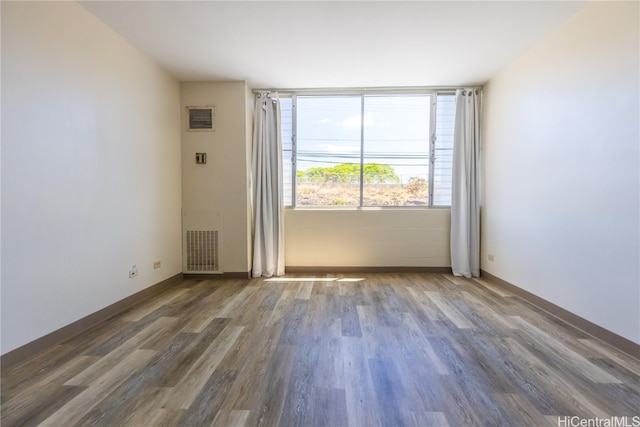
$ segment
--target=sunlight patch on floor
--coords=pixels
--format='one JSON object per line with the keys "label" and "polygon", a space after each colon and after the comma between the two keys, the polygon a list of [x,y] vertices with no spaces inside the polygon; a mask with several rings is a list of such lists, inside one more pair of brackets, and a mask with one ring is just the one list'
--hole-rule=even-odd
{"label": "sunlight patch on floor", "polygon": [[310,281],[325,282],[358,282],[366,280],[363,278],[320,278],[316,277],[298,278],[276,277],[274,278],[268,278],[263,280],[270,282],[306,282]]}

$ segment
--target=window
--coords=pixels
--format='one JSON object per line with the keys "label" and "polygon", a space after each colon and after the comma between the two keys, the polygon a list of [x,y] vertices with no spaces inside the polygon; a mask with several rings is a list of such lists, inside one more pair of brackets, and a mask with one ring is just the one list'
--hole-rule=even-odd
{"label": "window", "polygon": [[286,206],[319,207],[449,206],[451,197],[451,177],[455,97],[453,93],[372,93],[329,94],[293,94],[281,97],[284,189]]}

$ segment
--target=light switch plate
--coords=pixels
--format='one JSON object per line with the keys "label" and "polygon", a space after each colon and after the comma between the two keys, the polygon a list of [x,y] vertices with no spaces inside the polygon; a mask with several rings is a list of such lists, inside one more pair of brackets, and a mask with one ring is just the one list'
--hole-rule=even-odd
{"label": "light switch plate", "polygon": [[196,164],[206,164],[206,153],[196,153]]}

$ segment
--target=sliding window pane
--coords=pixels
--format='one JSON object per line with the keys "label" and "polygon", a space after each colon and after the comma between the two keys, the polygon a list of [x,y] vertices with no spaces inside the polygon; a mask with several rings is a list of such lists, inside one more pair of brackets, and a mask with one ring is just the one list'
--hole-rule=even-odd
{"label": "sliding window pane", "polygon": [[430,111],[430,95],[377,95],[365,97],[364,118],[364,162],[363,206],[428,206]]}
{"label": "sliding window pane", "polygon": [[358,206],[360,185],[360,144],[361,96],[298,96],[296,109],[297,139],[296,206]]}
{"label": "sliding window pane", "polygon": [[282,145],[283,185],[283,190],[284,206],[292,206],[292,195],[293,183],[292,179],[293,167],[292,168],[293,161],[292,157],[293,153],[292,146],[292,135],[293,131],[292,127],[293,119],[292,98],[288,97],[280,97],[281,119],[280,126],[280,130]]}

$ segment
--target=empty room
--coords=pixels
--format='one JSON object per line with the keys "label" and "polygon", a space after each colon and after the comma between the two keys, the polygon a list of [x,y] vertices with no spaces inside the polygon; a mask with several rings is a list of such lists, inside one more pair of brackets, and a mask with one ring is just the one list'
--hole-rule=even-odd
{"label": "empty room", "polygon": [[0,249],[1,375],[0,424],[14,426],[640,426],[640,3],[634,1],[13,1],[0,1],[1,244]]}

